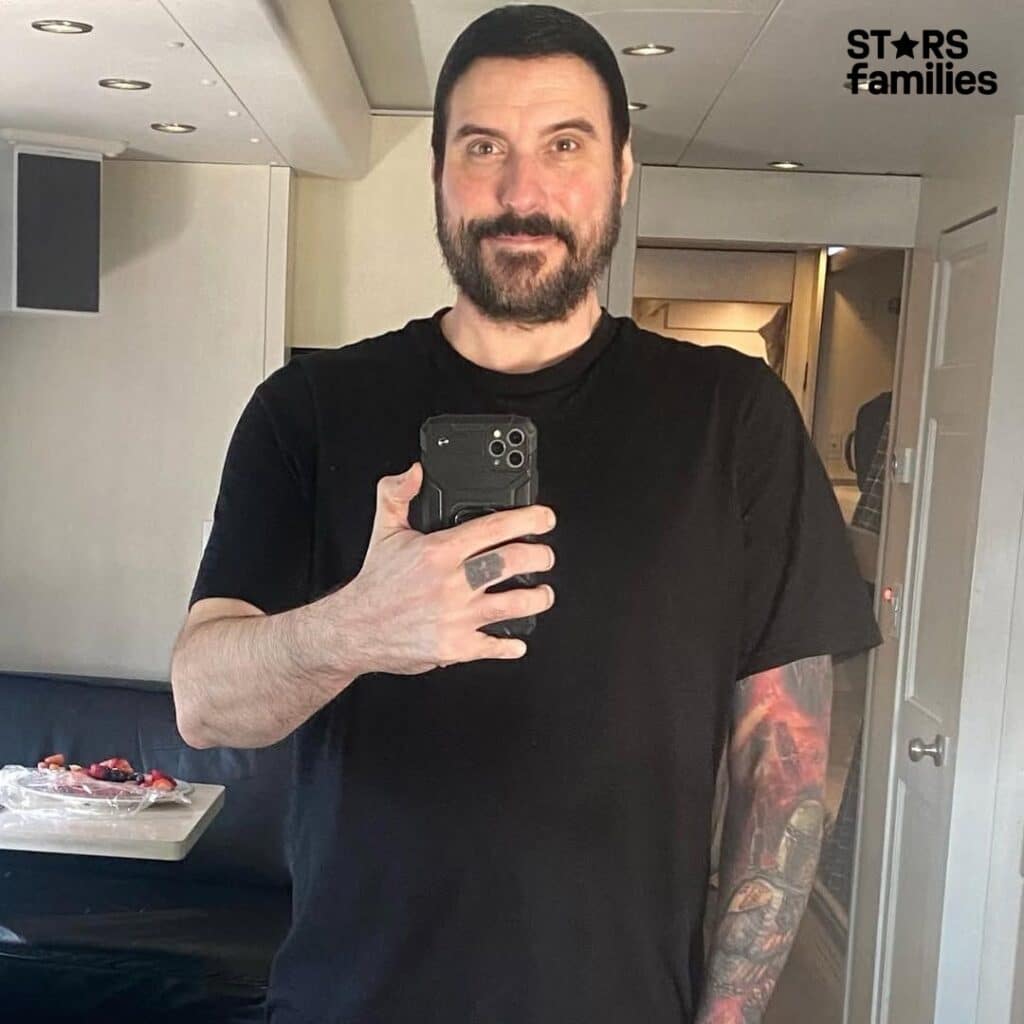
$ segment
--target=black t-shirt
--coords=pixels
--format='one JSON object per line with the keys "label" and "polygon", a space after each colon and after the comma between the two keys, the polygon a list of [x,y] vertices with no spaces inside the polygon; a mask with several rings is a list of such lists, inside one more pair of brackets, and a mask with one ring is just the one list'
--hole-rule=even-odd
{"label": "black t-shirt", "polygon": [[854,652],[880,640],[830,486],[788,390],[764,363],[724,348],[704,348],[659,337],[605,311],[590,338],[564,360],[533,372],[512,375],[479,367],[452,349],[440,331],[441,312],[378,338],[298,357],[257,387],[229,445],[213,527],[192,597],[239,597],[273,614],[317,599],[358,573],[370,537],[378,477],[403,471],[418,457],[418,429],[424,418],[438,413],[513,412],[531,416],[539,428],[539,501],[555,508],[559,524],[545,539],[556,551],[554,607],[541,615],[524,659],[454,665],[417,676],[363,675],[297,731],[292,833],[293,925],[272,969],[268,1008],[273,1024],[685,1024],[693,1019],[702,979],[702,929],[715,775],[737,678],[813,655]]}

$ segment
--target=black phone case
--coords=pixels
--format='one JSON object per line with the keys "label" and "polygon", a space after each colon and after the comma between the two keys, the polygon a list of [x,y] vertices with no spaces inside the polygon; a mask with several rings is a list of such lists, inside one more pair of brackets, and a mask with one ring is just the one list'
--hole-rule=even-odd
{"label": "black phone case", "polygon": [[[477,516],[504,509],[527,506],[536,503],[538,490],[537,453],[537,428],[529,418],[515,415],[450,414],[429,417],[420,428],[421,461],[424,472],[422,488],[410,504],[410,525],[424,533],[452,527]],[[481,631],[497,637],[525,637],[534,631],[537,616],[531,616],[487,624]],[[489,588],[490,592],[537,585],[535,574],[519,574]],[[523,434],[522,442],[516,446],[509,443],[509,433],[517,430]],[[500,455],[494,455],[489,446],[499,440],[506,448]],[[522,466],[509,465],[517,460],[512,452],[522,453]]]}

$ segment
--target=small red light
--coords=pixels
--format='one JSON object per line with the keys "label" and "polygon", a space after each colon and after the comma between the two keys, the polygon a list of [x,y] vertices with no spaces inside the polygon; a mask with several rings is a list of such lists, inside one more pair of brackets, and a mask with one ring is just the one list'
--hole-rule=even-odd
{"label": "small red light", "polygon": [[893,589],[890,585],[884,588],[882,594],[883,600],[891,603],[893,599],[894,595]]}

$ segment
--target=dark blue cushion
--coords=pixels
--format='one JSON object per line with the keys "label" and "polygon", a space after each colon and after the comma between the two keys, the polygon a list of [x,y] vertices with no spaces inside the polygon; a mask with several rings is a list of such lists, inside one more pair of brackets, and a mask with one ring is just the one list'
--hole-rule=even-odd
{"label": "dark blue cushion", "polygon": [[[285,845],[291,782],[292,741],[286,740],[267,748],[248,750],[221,748],[194,750],[186,745],[177,731],[172,697],[168,685],[139,681],[53,675],[0,672],[0,764],[33,764],[53,751],[65,753],[72,763],[87,763],[113,756],[125,756],[138,768],[156,767],[189,781],[221,784],[226,787],[224,807],[185,860],[177,864],[126,861],[120,870],[247,884],[289,885]],[[92,860],[62,856],[62,860]]]}
{"label": "dark blue cushion", "polygon": [[34,764],[43,755],[59,751],[80,762],[124,755],[137,767],[157,767],[190,781],[217,783],[227,787],[224,808],[183,862],[173,862],[0,851],[0,1017],[13,1020],[84,1021],[126,1014],[143,1021],[215,1021],[229,1024],[260,1021],[270,964],[290,922],[290,883],[285,857],[292,746],[290,740],[262,750],[191,750],[177,733],[172,697],[166,685],[142,681],[21,673],[0,673],[0,763]]}

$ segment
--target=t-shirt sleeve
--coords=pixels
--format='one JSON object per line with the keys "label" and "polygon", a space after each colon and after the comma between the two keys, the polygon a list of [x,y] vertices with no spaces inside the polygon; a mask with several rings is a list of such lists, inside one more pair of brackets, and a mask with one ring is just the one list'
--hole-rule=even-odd
{"label": "t-shirt sleeve", "polygon": [[222,472],[212,528],[189,601],[189,607],[206,597],[238,598],[249,602],[269,615],[307,603],[310,574],[312,537],[313,449],[310,396],[300,369],[294,362],[283,367],[257,387],[238,420],[229,443]]}
{"label": "t-shirt sleeve", "polygon": [[736,482],[744,539],[742,623],[737,678],[813,656],[853,654],[882,642],[871,606],[868,585],[859,574],[832,486],[805,427],[798,406],[785,384],[760,360],[751,369],[753,380],[741,406],[735,452]]}

